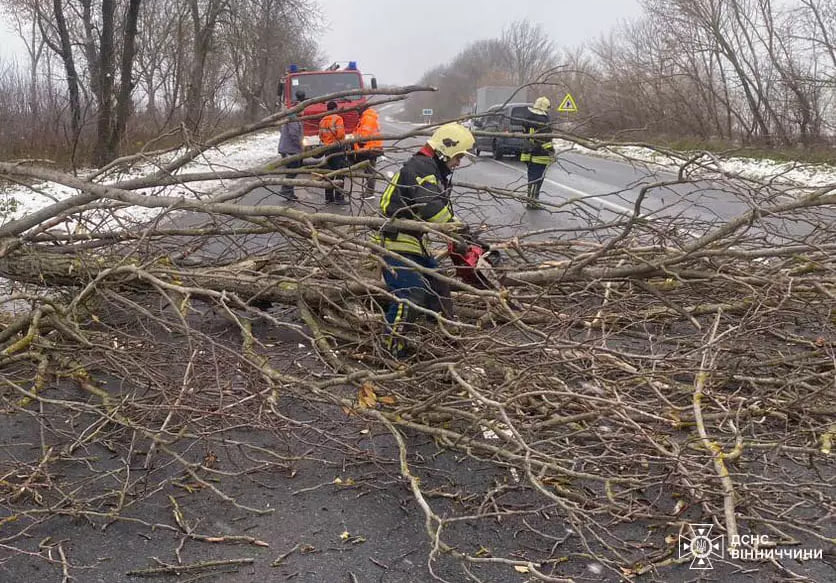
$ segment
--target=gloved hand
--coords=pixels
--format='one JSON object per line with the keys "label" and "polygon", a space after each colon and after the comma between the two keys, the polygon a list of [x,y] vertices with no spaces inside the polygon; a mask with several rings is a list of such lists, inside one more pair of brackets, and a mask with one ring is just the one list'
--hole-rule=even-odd
{"label": "gloved hand", "polygon": [[462,255],[467,251],[467,247],[472,241],[470,226],[457,220],[454,223],[454,229],[451,234],[453,241],[453,249],[455,253]]}
{"label": "gloved hand", "polygon": [[453,223],[453,232],[461,237],[465,237],[470,235],[471,229],[469,225],[456,219]]}
{"label": "gloved hand", "polygon": [[456,238],[452,244],[452,251],[456,254],[462,256],[466,254],[469,246],[467,242],[461,239]]}

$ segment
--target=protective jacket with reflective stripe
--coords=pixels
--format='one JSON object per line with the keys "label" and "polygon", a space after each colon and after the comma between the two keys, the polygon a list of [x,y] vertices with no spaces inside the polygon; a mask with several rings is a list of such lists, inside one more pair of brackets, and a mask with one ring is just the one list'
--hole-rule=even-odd
{"label": "protective jacket with reflective stripe", "polygon": [[[417,220],[440,224],[452,221],[454,216],[450,200],[451,180],[451,173],[444,163],[437,159],[431,149],[425,147],[404,164],[400,171],[394,176],[381,197],[380,210],[385,217],[395,219]],[[378,242],[391,251],[420,255],[429,255],[423,243],[423,234],[419,231],[409,231],[399,230],[391,226],[383,226],[376,238]]]}
{"label": "protective jacket with reflective stripe", "polygon": [[522,118],[523,131],[531,136],[526,141],[525,150],[520,158],[524,163],[529,161],[539,164],[548,164],[552,161],[553,145],[551,138],[537,136],[537,134],[551,133],[551,123],[548,113],[527,108],[525,114]]}
{"label": "protective jacket with reflective stripe", "polygon": [[319,134],[320,140],[323,145],[331,145],[337,142],[345,139],[344,119],[338,114],[331,114],[322,118],[319,125]]}
{"label": "protective jacket with reflective stripe", "polygon": [[[358,122],[353,134],[355,138],[360,138],[379,137],[380,133],[380,129],[377,112],[371,108],[365,109]],[[358,142],[354,144],[355,151],[362,151],[366,150],[373,151],[381,151],[383,147],[383,141],[378,139],[373,139],[368,141]]]}

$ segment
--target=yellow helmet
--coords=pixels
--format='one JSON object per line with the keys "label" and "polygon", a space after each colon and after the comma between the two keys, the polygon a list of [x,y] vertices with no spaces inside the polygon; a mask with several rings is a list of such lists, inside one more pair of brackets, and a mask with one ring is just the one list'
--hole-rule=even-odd
{"label": "yellow helmet", "polygon": [[448,160],[453,158],[458,155],[467,153],[475,144],[475,140],[471,132],[465,127],[458,123],[448,123],[437,128],[427,142],[434,151],[444,160]]}
{"label": "yellow helmet", "polygon": [[551,106],[550,101],[547,97],[543,96],[537,98],[534,103],[533,108],[544,112],[548,112]]}

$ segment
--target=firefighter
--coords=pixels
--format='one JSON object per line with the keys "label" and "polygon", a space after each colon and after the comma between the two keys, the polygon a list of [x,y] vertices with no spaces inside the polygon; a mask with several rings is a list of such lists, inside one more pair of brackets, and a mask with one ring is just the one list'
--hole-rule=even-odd
{"label": "firefighter", "polygon": [[[328,168],[333,171],[345,168],[348,164],[345,151],[344,141],[346,136],[343,118],[337,112],[337,102],[329,101],[326,107],[330,113],[322,118],[319,124],[319,138],[323,146],[329,146],[325,153]],[[332,179],[325,188],[325,203],[335,203],[341,205],[347,204],[345,197],[345,176],[336,179]],[[339,185],[335,188],[334,184],[339,180]]]}
{"label": "firefighter", "polygon": [[520,158],[527,166],[527,199],[526,209],[542,209],[538,202],[547,167],[553,160],[553,144],[551,138],[540,137],[536,134],[551,133],[551,122],[549,114],[550,102],[547,97],[543,96],[536,99],[532,107],[528,108],[522,122],[524,132],[532,136],[526,139],[525,149]]}
{"label": "firefighter", "polygon": [[[380,205],[381,212],[386,218],[417,220],[432,223],[447,223],[455,220],[450,198],[452,173],[474,144],[473,134],[459,123],[450,123],[439,127],[420,150],[395,174],[382,194]],[[449,320],[453,315],[449,286],[436,278],[407,264],[407,260],[429,270],[436,270],[439,264],[427,250],[423,232],[404,230],[386,225],[375,236],[376,242],[397,255],[385,255],[384,279],[388,289],[398,300],[390,304],[386,314],[387,328],[386,343],[390,353],[398,359],[407,355],[407,348],[404,333],[409,332],[408,324],[414,322],[419,313],[409,302],[445,316]]]}
{"label": "firefighter", "polygon": [[366,197],[374,197],[376,184],[376,163],[378,158],[383,152],[383,141],[379,139],[380,133],[380,128],[377,111],[370,107],[365,107],[362,111],[356,128],[354,132],[355,137],[362,138],[376,138],[354,143],[354,158],[355,162],[369,161],[369,166],[366,179],[365,192]]}

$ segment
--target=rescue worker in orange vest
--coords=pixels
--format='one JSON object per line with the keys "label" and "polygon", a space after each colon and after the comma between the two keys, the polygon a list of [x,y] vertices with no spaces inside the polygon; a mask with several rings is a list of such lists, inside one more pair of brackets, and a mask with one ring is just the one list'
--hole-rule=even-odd
{"label": "rescue worker in orange vest", "polygon": [[[344,142],[346,136],[343,118],[336,111],[338,107],[336,102],[330,100],[327,104],[327,110],[332,113],[323,117],[319,125],[319,137],[322,145],[330,147],[324,154],[328,168],[333,171],[345,168],[348,164]],[[348,204],[345,198],[345,176],[330,181],[325,189],[325,203],[335,203],[341,205]]]}
{"label": "rescue worker in orange vest", "polygon": [[377,111],[370,107],[365,107],[362,111],[354,133],[355,138],[375,138],[354,143],[354,163],[368,160],[369,164],[365,187],[365,197],[373,197],[375,193],[376,181],[376,163],[378,158],[383,152],[383,142],[380,138],[380,128]]}

